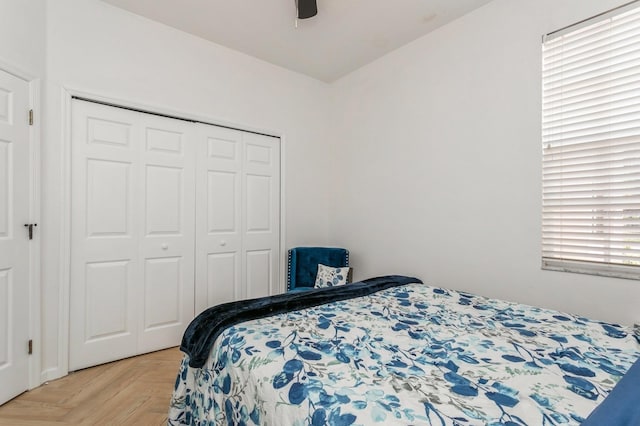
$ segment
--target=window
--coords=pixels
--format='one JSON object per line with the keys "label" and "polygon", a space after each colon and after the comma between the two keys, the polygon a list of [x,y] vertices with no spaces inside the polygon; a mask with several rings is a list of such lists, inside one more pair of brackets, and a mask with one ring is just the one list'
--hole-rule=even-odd
{"label": "window", "polygon": [[542,237],[542,267],[547,269],[640,279],[640,5],[635,3],[598,16],[566,29],[547,35],[543,41],[542,108],[543,188]]}

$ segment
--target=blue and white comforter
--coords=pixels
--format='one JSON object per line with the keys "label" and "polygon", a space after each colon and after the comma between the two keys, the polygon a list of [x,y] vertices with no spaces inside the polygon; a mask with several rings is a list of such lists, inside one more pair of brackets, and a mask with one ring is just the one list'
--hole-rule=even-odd
{"label": "blue and white comforter", "polygon": [[547,310],[419,284],[409,284],[362,297],[246,322],[228,328],[219,337],[204,368],[191,368],[185,355],[176,383],[167,424],[226,425],[406,425],[410,424],[449,425],[551,425],[578,424],[601,402],[640,354],[640,346],[631,329]]}

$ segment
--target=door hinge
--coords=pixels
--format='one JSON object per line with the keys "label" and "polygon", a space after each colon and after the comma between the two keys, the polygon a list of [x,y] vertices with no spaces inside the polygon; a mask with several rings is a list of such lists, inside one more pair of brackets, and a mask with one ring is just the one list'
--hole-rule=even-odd
{"label": "door hinge", "polygon": [[31,338],[28,342],[28,353],[30,356],[33,352],[33,341]]}
{"label": "door hinge", "polygon": [[28,113],[28,117],[29,125],[33,125],[34,123],[34,114],[33,109],[30,109]]}

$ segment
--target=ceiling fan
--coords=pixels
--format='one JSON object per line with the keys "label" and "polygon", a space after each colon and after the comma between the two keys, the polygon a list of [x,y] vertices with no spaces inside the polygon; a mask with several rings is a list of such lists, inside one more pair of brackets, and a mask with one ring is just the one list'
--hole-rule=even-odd
{"label": "ceiling fan", "polygon": [[297,19],[305,19],[310,18],[317,15],[317,5],[316,0],[296,0],[297,14]]}

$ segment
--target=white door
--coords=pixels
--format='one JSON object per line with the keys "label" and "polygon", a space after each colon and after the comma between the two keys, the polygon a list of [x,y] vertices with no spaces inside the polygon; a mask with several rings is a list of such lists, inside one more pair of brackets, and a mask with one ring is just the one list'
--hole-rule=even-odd
{"label": "white door", "polygon": [[280,144],[279,138],[272,137],[250,133],[246,133],[244,138],[243,179],[243,251],[244,259],[243,282],[244,298],[253,298],[266,296],[272,294],[276,291],[279,276],[280,230]]}
{"label": "white door", "polygon": [[72,107],[71,269],[70,296],[70,370],[135,355],[137,348],[137,306],[135,302],[138,292],[136,281],[139,267],[138,250],[138,228],[134,210],[138,148],[138,128],[133,114],[128,111],[73,100]]}
{"label": "white door", "polygon": [[191,123],[78,100],[73,100],[72,107],[72,205],[69,369],[74,370],[178,344],[182,333],[193,316],[193,222],[195,156],[191,134],[193,127]]}
{"label": "white door", "polygon": [[279,274],[280,229],[280,140],[276,138],[198,123],[198,143],[196,223],[196,313],[214,305],[239,299],[265,296],[275,293]]}
{"label": "white door", "polygon": [[28,370],[29,278],[29,240],[25,226],[29,221],[29,133],[27,116],[29,84],[0,70],[0,405],[28,388]]}
{"label": "white door", "polygon": [[242,219],[241,215],[242,203],[241,191],[242,185],[242,148],[243,132],[211,125],[197,124],[198,131],[196,229],[197,240],[196,247],[196,285],[195,310],[197,314],[210,306],[236,300],[242,297],[241,287],[242,277]]}
{"label": "white door", "polygon": [[140,185],[137,191],[140,233],[140,280],[142,294],[139,315],[140,332],[138,352],[142,353],[178,345],[187,326],[194,316],[194,283],[195,173],[195,144],[194,123],[146,114],[140,114],[142,135],[141,162],[138,181]]}

